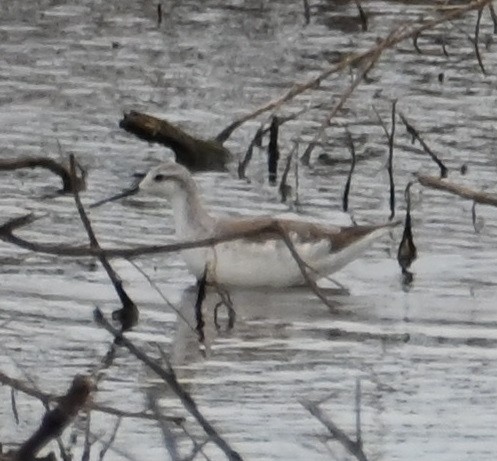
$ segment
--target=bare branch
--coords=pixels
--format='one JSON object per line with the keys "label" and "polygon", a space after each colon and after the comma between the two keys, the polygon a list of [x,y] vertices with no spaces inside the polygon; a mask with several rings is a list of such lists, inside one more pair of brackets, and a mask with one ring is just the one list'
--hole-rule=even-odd
{"label": "bare branch", "polygon": [[445,191],[466,199],[472,200],[476,203],[487,205],[496,206],[497,208],[497,195],[476,191],[469,188],[446,181],[436,177],[421,174],[417,174],[416,177],[421,185],[434,189]]}
{"label": "bare branch", "polygon": [[103,315],[101,311],[97,308],[94,312],[94,316],[97,323],[107,330],[111,334],[136,357],[166,382],[178,397],[187,411],[194,417],[209,437],[225,454],[230,461],[241,461],[242,457],[234,450],[230,446],[218,433],[212,425],[205,418],[199,410],[196,403],[190,395],[180,384],[177,380],[175,374],[166,370],[130,341],[119,331],[114,328]]}
{"label": "bare branch", "polygon": [[309,402],[302,402],[302,405],[320,422],[327,428],[330,433],[351,455],[355,456],[358,461],[369,461],[364,453],[361,445],[358,441],[354,441],[343,431],[328,417],[323,412],[316,404]]}
{"label": "bare branch", "polygon": [[334,74],[346,69],[351,66],[356,66],[363,61],[375,57],[375,61],[387,49],[391,48],[403,41],[407,39],[411,39],[426,30],[431,29],[440,24],[459,18],[469,11],[477,10],[490,4],[492,0],[476,0],[463,5],[452,8],[435,19],[430,19],[419,22],[411,22],[397,28],[390,34],[388,39],[372,45],[370,49],[362,53],[352,53],[348,55],[338,63],[329,67],[316,77],[314,77],[305,82],[300,84],[296,84],[281,96],[256,109],[256,110],[237,119],[222,131],[216,138],[218,141],[223,142],[230,137],[233,132],[246,122],[266,112],[280,108],[283,104],[310,89],[314,89],[318,88],[323,80]]}
{"label": "bare branch", "polygon": [[[61,178],[63,185],[61,192],[68,193],[72,191],[72,186],[70,172],[66,166],[50,158],[44,157],[20,157],[22,158],[10,159],[0,159],[0,171],[9,171],[27,168],[42,168],[50,171]],[[82,168],[78,166],[81,174],[74,183],[77,190],[85,190],[86,186],[86,173]]]}
{"label": "bare branch", "polygon": [[[122,304],[122,309],[114,313],[121,324],[123,331],[129,330],[137,323],[139,314],[137,307],[125,291],[123,287],[122,281],[110,264],[105,254],[101,252],[98,257],[102,265],[107,273]],[[101,250],[97,239],[88,216],[85,211],[76,188],[73,188],[73,195],[80,218],[87,233],[90,241],[90,247],[97,250]],[[76,162],[74,156],[71,154],[70,159],[71,181],[76,181]]]}
{"label": "bare branch", "polygon": [[72,421],[77,414],[84,406],[88,400],[93,386],[93,384],[88,377],[77,375],[74,379],[71,386],[66,395],[60,398],[57,407],[47,412],[43,418],[41,425],[37,430],[20,448],[16,454],[16,459],[20,461],[25,461],[33,459],[42,448],[52,440],[60,436],[64,430]]}

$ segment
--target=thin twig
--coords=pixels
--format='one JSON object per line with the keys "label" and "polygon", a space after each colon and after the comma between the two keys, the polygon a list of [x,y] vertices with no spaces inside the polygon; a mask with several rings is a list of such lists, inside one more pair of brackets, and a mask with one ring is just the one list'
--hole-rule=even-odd
{"label": "thin twig", "polygon": [[348,211],[348,200],[350,189],[352,177],[355,168],[356,162],[356,155],[355,148],[352,136],[348,129],[346,129],[346,134],[347,142],[351,156],[351,164],[347,180],[345,185],[342,203],[343,205],[343,211],[346,212]]}
{"label": "thin twig", "polygon": [[[327,127],[331,126],[331,121],[342,108],[344,104],[361,82],[369,71],[374,65],[381,55],[381,48],[378,48],[375,53],[372,54],[366,64],[364,64],[362,70],[359,71],[346,91],[341,96],[339,100],[330,113],[325,119],[311,142],[310,142],[301,158],[301,162],[305,165],[309,164],[312,152],[324,134]],[[384,42],[388,41],[390,37],[388,37]]]}
{"label": "thin twig", "polygon": [[351,455],[355,456],[358,461],[368,461],[360,443],[354,441],[343,431],[328,417],[323,412],[316,404],[309,402],[301,402],[305,409],[306,409],[320,422],[327,428],[330,433]]}
{"label": "thin twig", "polygon": [[307,0],[303,0],[304,11],[305,25],[309,25],[310,21],[310,17],[311,17],[309,1]]}
{"label": "thin twig", "polygon": [[223,142],[230,137],[234,131],[246,122],[266,112],[277,110],[284,104],[297,96],[310,89],[318,89],[322,81],[334,74],[375,56],[382,53],[386,50],[393,47],[403,41],[412,38],[426,30],[431,29],[443,23],[459,18],[469,11],[476,10],[490,4],[492,0],[477,0],[454,8],[440,16],[434,19],[423,20],[420,22],[411,22],[407,24],[399,26],[390,33],[387,40],[373,45],[366,51],[362,53],[352,53],[346,56],[339,62],[327,68],[317,76],[312,78],[301,84],[295,84],[282,95],[251,112],[235,120],[216,137],[218,141]]}
{"label": "thin twig", "polygon": [[164,445],[168,451],[171,461],[179,461],[180,459],[179,453],[175,438],[171,430],[166,422],[161,418],[161,414],[158,403],[156,398],[150,390],[147,394],[147,398],[149,407],[156,418],[162,433]]}
{"label": "thin twig", "polygon": [[[131,329],[138,322],[138,308],[128,295],[124,289],[122,281],[110,264],[104,253],[101,253],[98,257],[100,262],[104,268],[122,304],[122,309],[117,312],[117,317],[121,324],[123,331]],[[73,195],[80,218],[89,238],[91,247],[97,250],[101,249],[90,221],[81,201],[77,188],[73,187]],[[70,164],[71,180],[76,181],[76,163],[74,155],[70,155]]]}
{"label": "thin twig", "polygon": [[171,389],[178,397],[187,411],[194,417],[206,433],[211,439],[225,454],[230,461],[241,461],[242,457],[234,450],[230,446],[218,433],[215,429],[205,418],[199,410],[196,403],[190,395],[180,384],[177,380],[175,374],[166,370],[130,341],[119,331],[115,329],[103,315],[101,311],[97,308],[94,312],[94,317],[98,324],[100,325],[110,333],[125,347],[136,357],[167,383]]}
{"label": "thin twig", "polygon": [[389,150],[388,163],[387,169],[389,177],[390,195],[390,215],[389,219],[392,220],[395,215],[395,188],[393,170],[393,162],[394,144],[394,140],[396,123],[396,106],[397,100],[394,100],[392,104],[391,121],[391,129],[390,133],[388,137]]}
{"label": "thin twig", "polygon": [[368,19],[366,14],[363,8],[362,7],[360,0],[355,0],[355,2],[359,12],[359,16],[361,23],[362,31],[364,32],[368,30]]}
{"label": "thin twig", "polygon": [[412,124],[410,124],[402,112],[399,112],[399,115],[407,130],[410,135],[420,143],[423,149],[432,159],[440,168],[440,173],[442,178],[446,178],[448,173],[448,169],[432,150],[429,147]]}
{"label": "thin twig", "polygon": [[250,143],[243,160],[239,162],[238,169],[238,179],[246,179],[246,169],[252,158],[254,148],[261,145],[264,128],[262,124],[258,129],[256,133]]}
{"label": "thin twig", "polygon": [[479,35],[481,19],[483,11],[483,5],[478,11],[476,24],[475,29],[474,46],[475,50],[475,54],[480,68],[483,74],[486,75],[486,71],[483,64],[479,48]]}
{"label": "thin twig", "polygon": [[110,437],[109,437],[108,441],[104,443],[102,448],[99,454],[99,461],[104,461],[105,456],[108,451],[112,446],[114,442],[121,423],[122,419],[121,417],[118,417],[115,424]]}
{"label": "thin twig", "polygon": [[285,243],[293,258],[297,264],[303,277],[305,281],[318,298],[331,310],[334,312],[335,308],[323,293],[313,278],[308,274],[307,270],[307,266],[298,253],[289,236],[285,230],[280,226],[280,233]]}
{"label": "thin twig", "polygon": [[[53,403],[58,401],[61,396],[40,391],[32,385],[31,386],[18,379],[12,378],[0,371],[0,384],[9,386],[24,394],[28,395],[37,399],[43,403],[47,408],[49,403]],[[123,418],[127,418],[149,420],[155,420],[154,416],[145,412],[134,412],[122,410],[108,406],[103,405],[90,401],[86,406],[91,410]],[[183,418],[177,417],[164,417],[164,418],[177,424],[183,423]]]}
{"label": "thin twig", "polygon": [[472,200],[477,203],[497,207],[497,195],[481,192],[456,184],[432,176],[417,174],[416,177],[421,185],[434,189],[445,191],[466,199]]}
{"label": "thin twig", "polygon": [[363,445],[362,438],[361,415],[361,381],[358,377],[356,381],[355,398],[355,403],[356,425],[356,442],[358,446],[362,449]]}
{"label": "thin twig", "polygon": [[211,237],[188,242],[183,242],[160,245],[145,245],[132,248],[121,249],[93,248],[87,245],[72,246],[68,245],[66,246],[58,244],[41,244],[29,241],[13,234],[14,231],[35,221],[37,218],[30,213],[19,218],[15,218],[0,226],[0,239],[18,246],[22,248],[36,252],[61,256],[81,257],[88,256],[94,256],[98,257],[102,255],[108,258],[118,257],[127,258],[135,257],[145,255],[174,252],[182,250],[217,245],[215,244],[226,242],[257,235],[261,233],[275,231],[275,227],[274,222],[262,223],[261,226],[247,231],[228,233],[220,237]]}
{"label": "thin twig", "polygon": [[86,187],[86,172],[78,165],[81,175],[72,183],[69,169],[65,165],[50,158],[42,157],[20,157],[22,158],[6,159],[0,159],[0,171],[10,171],[18,169],[31,168],[43,168],[59,176],[63,183],[62,193],[70,193],[73,186],[77,188],[77,190],[84,190]]}

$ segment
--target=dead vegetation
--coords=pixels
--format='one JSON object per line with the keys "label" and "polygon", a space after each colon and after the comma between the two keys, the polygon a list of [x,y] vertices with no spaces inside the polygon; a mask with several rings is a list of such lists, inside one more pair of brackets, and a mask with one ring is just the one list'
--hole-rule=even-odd
{"label": "dead vegetation", "polygon": [[[124,289],[122,281],[110,263],[110,258],[121,257],[128,258],[211,245],[248,236],[247,232],[192,242],[113,249],[102,248],[78,194],[86,189],[86,173],[73,156],[68,166],[45,157],[26,157],[0,160],[0,171],[12,171],[25,168],[45,168],[62,179],[62,193],[72,193],[82,223],[87,233],[89,243],[75,246],[34,242],[18,235],[20,229],[36,222],[37,217],[30,214],[0,224],[0,240],[31,251],[67,257],[96,257],[107,272],[121,305],[112,315],[113,324],[99,308],[94,311],[94,321],[111,335],[108,353],[90,376],[76,376],[65,396],[58,396],[44,392],[25,382],[0,373],[0,383],[41,401],[47,410],[35,432],[19,447],[0,455],[0,461],[18,461],[70,459],[59,436],[82,413],[86,419],[85,452],[88,456],[95,439],[90,430],[90,413],[101,412],[116,416],[115,429],[100,457],[104,457],[107,450],[111,449],[122,417],[155,421],[163,434],[164,445],[172,460],[194,459],[202,454],[206,444],[215,444],[229,460],[242,460],[241,456],[203,414],[194,399],[181,383],[168,360],[167,353],[157,347],[157,357],[150,357],[124,334],[139,323],[139,308]],[[304,92],[319,88],[326,78],[348,69],[356,69],[352,81],[322,123],[298,160],[298,146],[288,155],[279,189],[284,202],[290,194],[288,180],[292,164],[310,165],[312,153],[327,127],[344,106],[351,95],[374,67],[385,51],[406,40],[412,40],[416,51],[423,53],[417,42],[424,32],[433,30],[441,24],[451,23],[473,11],[477,12],[475,32],[471,38],[479,67],[483,73],[487,73],[479,47],[479,34],[483,9],[488,8],[497,31],[497,20],[491,0],[478,0],[441,7],[431,17],[399,25],[386,37],[375,42],[367,51],[348,55],[308,81],[296,84],[280,97],[237,119],[219,133],[215,140],[203,140],[193,136],[164,120],[138,112],[126,113],[120,124],[122,128],[149,142],[160,143],[172,149],[178,162],[195,171],[225,169],[233,155],[222,145],[234,131],[250,120],[269,112],[271,123],[262,122],[238,167],[239,178],[244,179],[255,148],[263,145],[264,136],[269,132],[268,155],[268,174],[270,183],[276,185],[280,152],[277,132],[285,120],[276,113],[283,105]],[[203,431],[203,438],[192,437],[183,426],[183,419],[164,415],[156,395],[147,395],[148,407],[146,411],[133,413],[126,410],[99,405],[96,396],[97,371],[114,366],[114,355],[124,351],[150,369],[177,397],[185,410]],[[395,218],[396,206],[393,161],[397,119],[401,121],[412,138],[439,168],[440,177],[416,173],[416,183],[424,187],[444,191],[479,204],[497,206],[497,196],[465,187],[447,179],[449,170],[404,113],[397,110],[397,101],[392,102],[390,130],[378,114],[378,120],[387,137],[390,210],[390,219]],[[320,408],[318,403],[304,402],[304,406],[352,456],[361,461],[368,460],[361,436],[360,385],[356,392],[356,435],[355,440],[342,431]],[[410,182],[406,189],[406,214],[403,234],[397,256],[406,283],[412,283],[414,276],[408,271],[417,254],[411,227]],[[266,232],[277,233],[291,252],[309,286],[319,299],[330,308],[334,308],[309,274],[310,269],[300,257],[286,231],[274,222],[250,231],[250,235]],[[349,210],[349,197],[357,158],[352,135],[346,130],[351,159],[349,172],[342,199],[344,212]],[[205,293],[206,276],[199,282],[196,309],[198,341],[203,342],[202,304]],[[192,452],[182,456],[176,444],[178,428],[182,429],[182,436],[192,438]],[[356,0],[359,21],[364,32],[369,26],[367,12],[360,2]],[[39,452],[52,441],[58,439],[59,455],[53,453],[40,457]],[[304,0],[305,25],[312,20],[310,3]],[[161,26],[163,12],[159,4],[157,20]],[[17,415],[15,396],[12,400],[13,415]],[[224,304],[233,312],[228,295]],[[443,42],[443,53],[448,53]]]}

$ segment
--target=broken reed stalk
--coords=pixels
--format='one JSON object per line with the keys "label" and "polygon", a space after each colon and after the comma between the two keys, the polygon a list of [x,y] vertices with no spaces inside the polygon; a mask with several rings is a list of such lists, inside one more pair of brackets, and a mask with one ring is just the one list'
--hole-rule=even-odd
{"label": "broken reed stalk", "polygon": [[456,184],[441,179],[437,177],[420,174],[416,174],[416,177],[419,183],[424,186],[430,188],[445,191],[463,198],[474,201],[475,203],[497,207],[497,195],[478,191]]}
{"label": "broken reed stalk", "polygon": [[261,125],[252,139],[242,161],[239,162],[238,169],[238,179],[246,179],[246,169],[251,160],[253,155],[253,151],[256,146],[261,146],[264,127],[265,126]]}
{"label": "broken reed stalk", "polygon": [[158,362],[151,358],[123,335],[122,332],[114,328],[97,307],[94,312],[94,317],[97,323],[114,336],[115,340],[128,349],[130,353],[134,356],[165,381],[180,400],[184,407],[195,419],[210,438],[224,453],[230,461],[241,461],[242,457],[233,449],[206,419],[199,410],[196,403],[191,396],[180,384],[177,380],[175,373],[167,370],[160,366]]}
{"label": "broken reed stalk", "polygon": [[157,26],[160,27],[162,22],[163,15],[162,10],[162,4],[159,2],[157,5]]}
{"label": "broken reed stalk", "polygon": [[389,153],[388,160],[387,168],[389,179],[389,188],[390,192],[389,196],[390,210],[390,215],[389,219],[392,220],[395,216],[395,188],[393,170],[394,139],[395,135],[396,119],[396,108],[397,100],[394,100],[392,104],[391,121],[391,130],[388,136]]}
{"label": "broken reed stalk", "polygon": [[474,44],[475,54],[480,68],[483,74],[485,75],[487,74],[482,60],[479,48],[479,35],[481,20],[482,15],[484,6],[478,9],[477,15],[477,19],[475,29]]}
{"label": "broken reed stalk", "polygon": [[430,157],[440,168],[440,173],[442,178],[446,178],[448,173],[448,169],[432,150],[429,147],[412,124],[408,122],[408,121],[402,112],[399,112],[399,115],[407,130],[410,135],[412,136],[413,140],[415,139],[419,142],[423,149]]}
{"label": "broken reed stalk", "polygon": [[82,167],[78,165],[80,176],[76,176],[75,181],[72,181],[70,171],[66,166],[50,158],[42,157],[20,157],[22,158],[8,159],[0,159],[0,171],[11,171],[19,169],[31,168],[40,168],[48,170],[58,176],[59,176],[63,183],[63,187],[60,192],[63,193],[68,193],[72,192],[72,187],[75,187],[79,191],[86,189],[86,172]]}
{"label": "broken reed stalk", "polygon": [[[305,165],[309,165],[310,159],[312,152],[324,134],[326,129],[331,125],[331,121],[343,106],[347,100],[364,78],[368,72],[374,65],[381,55],[381,48],[378,48],[375,53],[370,56],[368,61],[358,73],[349,87],[341,96],[339,100],[330,113],[322,123],[312,141],[310,142],[300,160]],[[384,41],[388,40],[388,38]]]}
{"label": "broken reed stalk", "polygon": [[74,379],[71,386],[66,394],[59,399],[57,407],[47,412],[43,418],[42,422],[37,430],[20,448],[15,455],[14,460],[19,461],[29,461],[34,460],[38,452],[52,440],[60,436],[66,427],[71,423],[78,413],[85,405],[88,401],[93,387],[93,383],[88,377],[77,375]]}
{"label": "broken reed stalk", "polygon": [[362,440],[354,441],[342,430],[320,409],[318,405],[310,402],[301,402],[305,409],[321,423],[326,427],[335,440],[341,444],[346,449],[348,453],[355,457],[359,461],[369,461],[365,454],[362,447]]}
{"label": "broken reed stalk", "polygon": [[288,155],[286,161],[285,167],[282,175],[281,180],[279,187],[279,191],[281,198],[281,203],[285,203],[288,197],[291,192],[291,187],[288,183],[288,176],[291,166],[293,158],[296,152],[298,152],[298,144],[296,141],[291,151]]}
{"label": "broken reed stalk", "polygon": [[361,27],[363,32],[367,31],[368,29],[368,19],[366,14],[361,4],[360,0],[355,0],[355,3],[358,9],[360,21],[361,21]]}
{"label": "broken reed stalk", "polygon": [[497,34],[497,15],[492,2],[490,3],[489,4],[489,9],[491,17],[494,27],[493,33],[496,34]]}
{"label": "broken reed stalk", "polygon": [[278,146],[279,122],[278,117],[274,116],[271,123],[270,128],[270,138],[268,146],[268,174],[269,184],[273,186],[276,185],[277,177],[277,171],[280,154]]}
{"label": "broken reed stalk", "polygon": [[347,180],[345,185],[342,203],[344,212],[348,212],[348,200],[350,189],[352,177],[355,168],[356,162],[356,155],[354,143],[351,135],[348,129],[346,129],[346,134],[348,147],[351,154],[351,164]]}
{"label": "broken reed stalk", "polygon": [[362,449],[363,445],[362,438],[361,412],[361,399],[362,395],[361,388],[361,381],[358,377],[356,381],[355,396],[355,407],[356,421],[355,419],[356,427],[356,442],[358,446]]}
{"label": "broken reed stalk", "polygon": [[431,29],[441,24],[461,17],[468,12],[473,11],[491,4],[492,0],[475,0],[461,6],[457,6],[448,11],[443,13],[441,17],[434,19],[425,19],[420,22],[411,22],[403,24],[392,31],[389,35],[387,39],[374,44],[366,51],[362,53],[352,53],[346,56],[339,62],[327,68],[317,76],[310,79],[303,83],[296,83],[282,95],[251,112],[237,119],[219,133],[216,139],[221,143],[228,139],[234,131],[246,122],[266,112],[279,109],[282,105],[308,90],[319,88],[322,81],[334,74],[346,69],[351,66],[356,66],[366,60],[376,56],[375,61],[386,50],[391,48],[405,40],[410,39],[420,34],[424,31]]}
{"label": "broken reed stalk", "polygon": [[[0,384],[8,386],[17,391],[37,399],[45,405],[56,402],[60,399],[59,395],[52,394],[43,392],[29,385],[18,379],[12,378],[0,371]],[[155,418],[147,412],[134,412],[122,410],[108,406],[98,404],[92,401],[88,401],[86,406],[89,410],[98,412],[123,418],[129,418],[141,420],[154,420]],[[183,418],[177,417],[165,417],[163,418],[176,424],[180,424],[183,422]]]}
{"label": "broken reed stalk", "polygon": [[410,190],[413,182],[409,182],[406,187],[405,191],[406,209],[406,213],[403,233],[401,241],[398,248],[397,259],[402,271],[404,285],[409,285],[413,280],[413,274],[408,270],[413,262],[417,257],[417,249],[413,239],[411,215],[411,199]]}
{"label": "broken reed stalk", "polygon": [[[138,322],[139,312],[137,307],[124,290],[122,281],[113,268],[104,253],[100,252],[98,258],[107,273],[122,304],[122,309],[113,314],[121,324],[123,331],[129,330]],[[90,243],[90,248],[101,251],[101,249],[90,221],[81,201],[77,190],[73,187],[73,195],[78,212],[82,223],[87,233]],[[76,172],[75,168],[76,162],[74,155],[70,155],[70,163],[71,179],[74,180]]]}
{"label": "broken reed stalk", "polygon": [[200,342],[204,344],[205,338],[204,330],[205,322],[203,318],[202,305],[205,299],[206,295],[206,288],[207,282],[208,268],[206,265],[203,275],[200,280],[197,281],[197,296],[195,304],[194,309],[196,320],[196,326],[195,331],[197,332]]}
{"label": "broken reed stalk", "polygon": [[306,26],[310,24],[310,20],[311,16],[310,9],[309,1],[307,0],[303,0],[304,12],[305,24]]}
{"label": "broken reed stalk", "polygon": [[396,122],[396,106],[397,100],[392,101],[391,120],[391,130],[389,132],[387,127],[380,114],[374,105],[372,107],[381,126],[387,138],[389,151],[387,166],[387,170],[389,178],[389,193],[390,215],[389,219],[392,220],[395,215],[395,188],[393,170],[393,163],[394,141]]}

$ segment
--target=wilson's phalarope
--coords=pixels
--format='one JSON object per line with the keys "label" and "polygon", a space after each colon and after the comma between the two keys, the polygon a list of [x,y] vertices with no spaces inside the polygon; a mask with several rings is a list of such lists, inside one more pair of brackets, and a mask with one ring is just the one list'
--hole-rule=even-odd
{"label": "wilson's phalarope", "polygon": [[280,233],[270,229],[273,224],[286,233],[303,262],[310,268],[309,275],[315,280],[337,271],[362,254],[373,242],[387,233],[390,228],[398,223],[366,226],[330,227],[310,222],[266,217],[239,218],[217,217],[211,216],[203,206],[194,179],[187,169],[171,160],[151,169],[136,187],[98,203],[97,205],[142,191],[168,199],[173,207],[176,236],[180,241],[190,241],[214,237],[222,239],[224,236],[248,232],[249,236],[216,244],[215,246],[183,250],[182,255],[190,272],[199,280],[207,269],[207,278],[224,285],[251,287],[262,286],[280,287],[302,285],[305,281],[300,268]]}

